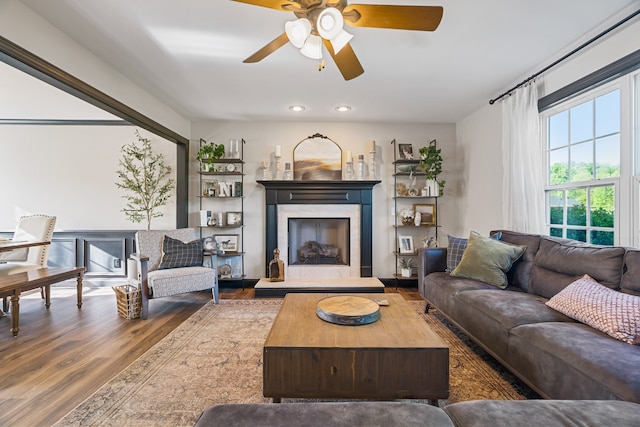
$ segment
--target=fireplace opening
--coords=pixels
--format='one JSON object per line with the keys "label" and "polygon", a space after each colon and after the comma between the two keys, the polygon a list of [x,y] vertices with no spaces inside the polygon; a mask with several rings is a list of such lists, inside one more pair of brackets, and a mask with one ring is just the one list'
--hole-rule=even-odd
{"label": "fireplace opening", "polygon": [[350,218],[288,218],[288,255],[289,265],[350,265]]}

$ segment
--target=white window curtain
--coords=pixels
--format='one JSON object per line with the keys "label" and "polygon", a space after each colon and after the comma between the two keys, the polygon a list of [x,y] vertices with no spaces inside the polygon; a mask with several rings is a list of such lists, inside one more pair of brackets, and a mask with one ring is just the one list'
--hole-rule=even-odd
{"label": "white window curtain", "polygon": [[544,191],[544,165],[540,134],[540,119],[537,105],[538,99],[537,86],[534,82],[516,90],[502,102],[502,143],[504,176],[503,183],[503,224],[506,229],[522,232],[542,234],[547,234],[545,214]]}

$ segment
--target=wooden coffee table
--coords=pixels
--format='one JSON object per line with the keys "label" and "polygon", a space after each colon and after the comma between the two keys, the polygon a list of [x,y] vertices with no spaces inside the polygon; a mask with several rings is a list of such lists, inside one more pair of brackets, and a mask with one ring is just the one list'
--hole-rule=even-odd
{"label": "wooden coffee table", "polygon": [[316,314],[317,303],[322,299],[337,294],[319,294],[289,293],[285,298],[264,345],[263,354],[263,394],[279,403],[283,397],[298,398],[365,399],[428,399],[433,403],[449,396],[449,348],[428,326],[411,305],[400,294],[354,294],[376,300],[387,300],[389,305],[380,307],[380,319],[371,324],[354,326],[338,325],[321,320]]}

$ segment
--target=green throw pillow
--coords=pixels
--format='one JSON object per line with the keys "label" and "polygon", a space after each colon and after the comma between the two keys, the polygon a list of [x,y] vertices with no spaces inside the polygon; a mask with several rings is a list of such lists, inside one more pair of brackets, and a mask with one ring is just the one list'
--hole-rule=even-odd
{"label": "green throw pillow", "polygon": [[472,231],[469,238],[468,243],[461,260],[457,267],[451,273],[451,275],[461,277],[478,280],[498,287],[503,289],[507,287],[507,278],[505,273],[509,271],[515,261],[521,257],[526,250],[526,246],[522,246],[514,245],[486,237]]}

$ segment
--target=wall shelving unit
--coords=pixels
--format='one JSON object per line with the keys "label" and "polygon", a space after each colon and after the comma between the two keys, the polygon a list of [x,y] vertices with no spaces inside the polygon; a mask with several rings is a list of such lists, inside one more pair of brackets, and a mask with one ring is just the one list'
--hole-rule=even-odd
{"label": "wall shelving unit", "polygon": [[[431,238],[438,240],[438,218],[437,213],[439,193],[436,189],[426,187],[427,183],[424,172],[419,170],[419,154],[415,151],[400,150],[410,144],[398,144],[395,139],[390,142],[394,148],[394,171],[393,175],[394,223],[395,248],[394,252],[396,285],[404,281],[412,281],[417,283],[417,248],[423,246],[424,241]],[[421,211],[421,221],[416,225],[415,220],[408,222],[403,222],[402,212],[406,210],[411,211],[415,217],[416,210]],[[408,278],[401,274],[401,263],[402,259],[411,260],[412,265],[411,274]]]}
{"label": "wall shelving unit", "polygon": [[[201,161],[201,169],[199,173],[200,183],[199,200],[200,212],[199,225],[201,238],[212,236],[218,243],[217,266],[212,266],[217,269],[219,282],[239,282],[244,289],[245,270],[244,249],[244,181],[245,174],[243,157],[245,140],[241,139],[235,142],[236,150],[228,152],[225,146],[225,157],[211,161],[206,167]],[[200,139],[200,147],[207,142]]]}

